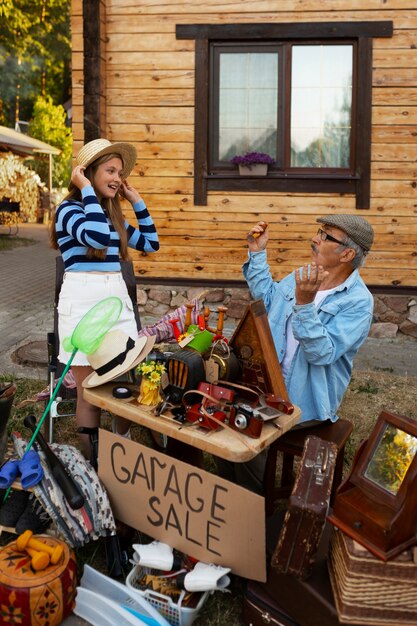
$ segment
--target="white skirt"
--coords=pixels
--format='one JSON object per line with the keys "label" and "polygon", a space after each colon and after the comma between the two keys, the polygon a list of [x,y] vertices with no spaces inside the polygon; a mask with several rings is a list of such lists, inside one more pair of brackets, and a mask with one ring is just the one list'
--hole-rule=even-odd
{"label": "white skirt", "polygon": [[[58,304],[58,330],[60,342],[59,361],[65,364],[69,361],[71,354],[63,349],[63,340],[67,337],[71,338],[73,331],[80,320],[94,305],[108,297],[118,297],[122,302],[122,308],[119,319],[114,325],[111,330],[122,330],[135,340],[138,335],[138,331],[132,301],[128,294],[127,288],[121,272],[103,273],[65,272]],[[72,361],[72,365],[89,366],[87,355],[78,350]]]}

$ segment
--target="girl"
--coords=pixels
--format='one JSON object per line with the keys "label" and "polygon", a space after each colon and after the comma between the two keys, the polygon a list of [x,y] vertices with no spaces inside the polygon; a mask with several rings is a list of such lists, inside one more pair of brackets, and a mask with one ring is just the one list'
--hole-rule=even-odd
{"label": "girl", "polygon": [[[128,247],[149,253],[159,250],[158,236],[152,219],[141,196],[126,180],[135,165],[137,155],[134,146],[128,143],[112,143],[105,139],[96,139],[84,145],[77,155],[68,194],[58,207],[52,224],[51,241],[52,247],[59,249],[63,259],[65,272],[58,303],[58,330],[60,341],[59,362],[67,363],[71,355],[63,350],[62,342],[65,337],[71,337],[74,328],[87,311],[104,298],[115,296],[121,299],[123,306],[121,314],[113,329],[122,330],[133,338],[137,338],[137,327],[132,303],[122,276],[120,260],[129,260]],[[99,426],[100,409],[83,400],[83,380],[93,371],[84,353],[77,351],[71,365],[77,388],[76,425],[92,428]],[[131,203],[139,226],[135,229],[123,217],[120,201],[121,196]],[[116,423],[116,432],[129,436],[129,422],[119,417]],[[87,458],[91,455],[88,435],[82,435],[82,442]]]}

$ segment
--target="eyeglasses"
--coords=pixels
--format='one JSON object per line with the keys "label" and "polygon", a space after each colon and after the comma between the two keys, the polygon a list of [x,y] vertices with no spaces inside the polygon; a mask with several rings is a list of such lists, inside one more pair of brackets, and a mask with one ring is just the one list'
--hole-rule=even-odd
{"label": "eyeglasses", "polygon": [[319,228],[317,232],[318,235],[320,235],[322,241],[326,241],[326,240],[334,242],[339,244],[343,246],[346,246],[347,244],[335,238],[325,231],[320,228]]}

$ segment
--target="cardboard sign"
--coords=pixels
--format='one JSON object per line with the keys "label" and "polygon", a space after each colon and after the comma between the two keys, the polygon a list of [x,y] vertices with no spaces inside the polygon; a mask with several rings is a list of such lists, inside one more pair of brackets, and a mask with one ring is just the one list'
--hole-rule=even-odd
{"label": "cardboard sign", "polygon": [[135,442],[126,439],[100,428],[99,443],[99,475],[108,493],[115,518],[148,535],[201,561],[229,567],[239,576],[262,582],[266,581],[265,528],[264,498],[217,476]]}

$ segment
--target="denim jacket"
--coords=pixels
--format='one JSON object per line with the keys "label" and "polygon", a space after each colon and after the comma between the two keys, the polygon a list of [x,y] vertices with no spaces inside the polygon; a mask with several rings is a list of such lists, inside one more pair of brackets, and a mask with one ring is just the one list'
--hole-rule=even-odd
{"label": "denim jacket", "polygon": [[372,320],[373,308],[373,298],[359,274],[358,270],[354,270],[350,276],[321,302],[318,308],[312,303],[305,305],[295,305],[295,278],[293,272],[278,283],[273,280],[267,260],[266,251],[254,253],[249,252],[249,259],[243,266],[243,273],[253,298],[263,300],[268,314],[268,318],[279,361],[283,361],[286,345],[286,324],[291,313],[294,338],[299,342],[285,380],[290,400],[301,409],[302,415],[301,421],[314,420],[327,420],[335,421],[339,418],[336,413],[350,381],[354,356],[367,337]]}

